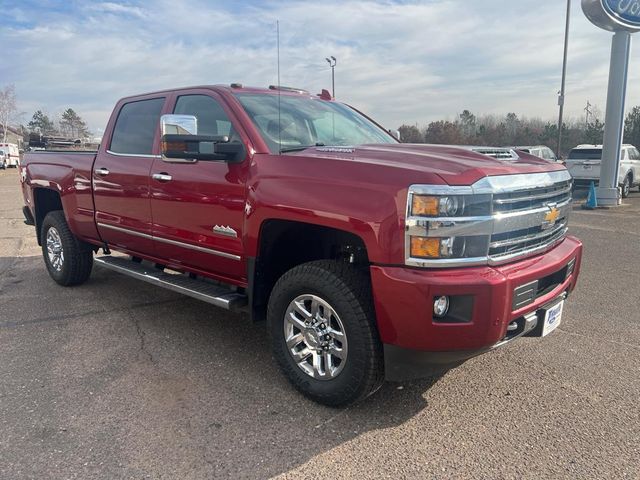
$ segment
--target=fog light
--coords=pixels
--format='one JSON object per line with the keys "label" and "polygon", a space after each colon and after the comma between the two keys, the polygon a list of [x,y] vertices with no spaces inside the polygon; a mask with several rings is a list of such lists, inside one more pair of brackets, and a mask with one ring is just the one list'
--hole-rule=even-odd
{"label": "fog light", "polygon": [[566,269],[565,280],[569,278],[569,276],[573,273],[575,266],[576,258],[574,257],[567,265]]}
{"label": "fog light", "polygon": [[445,316],[448,312],[449,308],[449,304],[450,304],[448,296],[441,296],[435,298],[433,311],[435,316],[441,318]]}

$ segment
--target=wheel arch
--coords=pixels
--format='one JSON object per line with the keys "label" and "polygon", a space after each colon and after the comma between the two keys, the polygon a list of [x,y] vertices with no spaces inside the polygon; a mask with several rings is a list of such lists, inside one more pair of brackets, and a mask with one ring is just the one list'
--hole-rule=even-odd
{"label": "wheel arch", "polygon": [[50,188],[39,187],[33,190],[33,195],[35,215],[35,226],[38,244],[38,245],[42,245],[41,231],[42,223],[47,214],[52,211],[60,210],[64,211],[61,195],[58,191]]}
{"label": "wheel arch", "polygon": [[369,259],[365,242],[361,237],[348,231],[320,225],[291,220],[275,219],[267,219],[260,225],[256,256],[247,258],[249,303],[252,316],[255,321],[264,320],[269,296],[278,278],[287,271],[300,264],[316,260],[340,260],[368,269]]}

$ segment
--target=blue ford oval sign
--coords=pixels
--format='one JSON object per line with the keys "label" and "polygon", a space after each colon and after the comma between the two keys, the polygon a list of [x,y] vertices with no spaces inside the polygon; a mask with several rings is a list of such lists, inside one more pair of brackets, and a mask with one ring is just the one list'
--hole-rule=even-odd
{"label": "blue ford oval sign", "polygon": [[603,5],[607,12],[620,21],[626,23],[630,26],[637,28],[640,28],[640,0],[603,0]]}
{"label": "blue ford oval sign", "polygon": [[582,0],[582,7],[585,14],[594,24],[604,29],[611,31],[624,31],[635,32],[640,31],[640,0]]}

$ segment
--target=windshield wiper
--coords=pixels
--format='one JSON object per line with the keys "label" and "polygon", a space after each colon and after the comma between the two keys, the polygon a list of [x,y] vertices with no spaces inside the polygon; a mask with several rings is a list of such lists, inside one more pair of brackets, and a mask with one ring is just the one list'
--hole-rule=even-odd
{"label": "windshield wiper", "polygon": [[292,152],[305,150],[309,148],[321,146],[325,146],[325,144],[323,143],[318,142],[317,144],[311,145],[301,146],[286,148],[280,150],[280,153],[283,153]]}

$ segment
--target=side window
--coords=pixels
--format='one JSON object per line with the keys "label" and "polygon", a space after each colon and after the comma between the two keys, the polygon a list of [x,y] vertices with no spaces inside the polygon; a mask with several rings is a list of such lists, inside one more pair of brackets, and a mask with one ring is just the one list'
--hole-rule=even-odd
{"label": "side window", "polygon": [[640,153],[636,148],[632,148],[630,151],[630,158],[634,160],[640,160]]}
{"label": "side window", "polygon": [[156,98],[158,99],[143,100],[125,104],[121,109],[117,118],[109,150],[115,153],[128,154],[144,154],[149,155],[153,153],[153,144],[156,131],[159,124],[160,113],[164,104],[165,98]]}
{"label": "side window", "polygon": [[205,135],[225,135],[229,136],[231,141],[239,141],[239,137],[235,131],[227,115],[220,104],[213,98],[206,95],[186,95],[178,97],[174,112],[176,114],[192,115],[197,116],[198,134]]}

